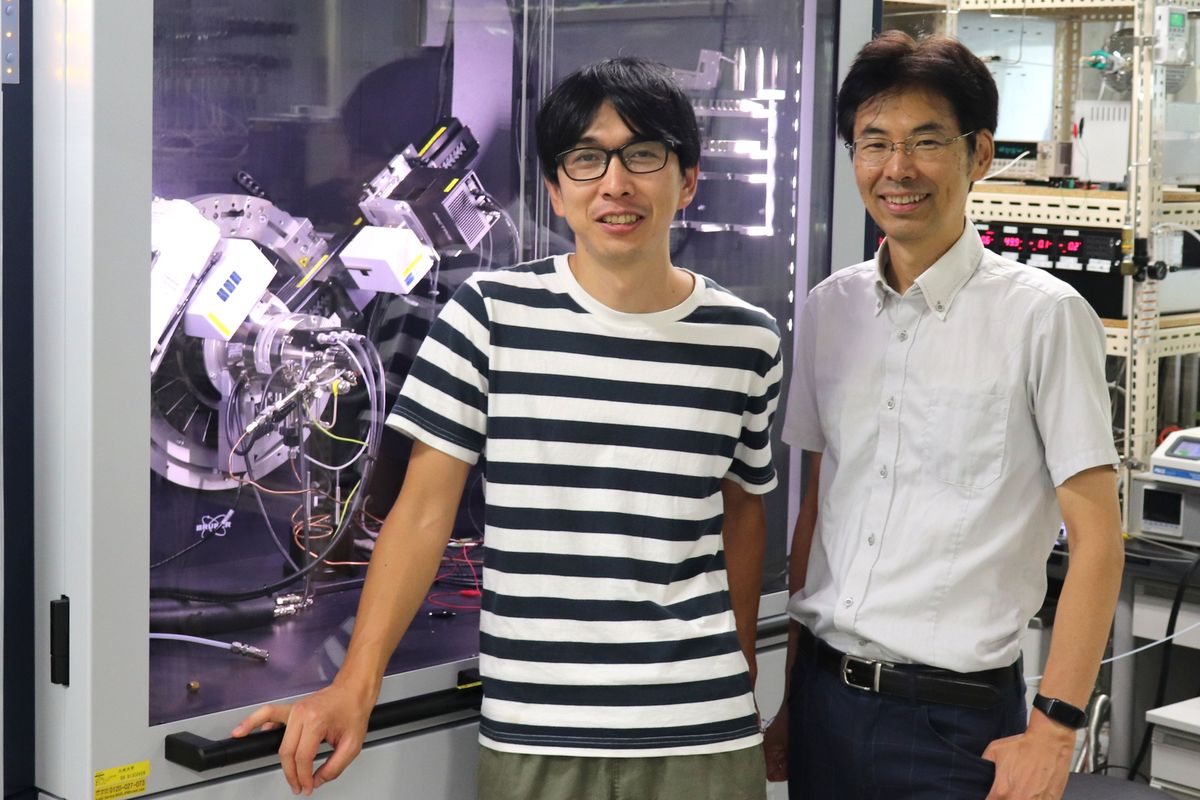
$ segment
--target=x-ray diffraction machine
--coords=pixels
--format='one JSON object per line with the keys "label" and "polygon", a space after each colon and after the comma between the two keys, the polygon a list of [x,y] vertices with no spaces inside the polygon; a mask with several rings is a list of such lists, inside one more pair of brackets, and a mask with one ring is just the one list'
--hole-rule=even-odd
{"label": "x-ray diffraction machine", "polygon": [[[232,741],[229,731],[256,705],[295,698],[328,684],[345,657],[367,562],[404,474],[410,444],[382,424],[433,318],[470,274],[571,249],[570,230],[550,213],[533,147],[533,112],[551,85],[581,64],[620,53],[649,55],[671,66],[691,97],[704,136],[699,192],[672,232],[672,259],[729,287],[776,316],[790,354],[792,322],[811,279],[807,264],[858,260],[833,242],[863,242],[861,209],[840,237],[830,230],[839,198],[854,198],[847,165],[834,159],[830,71],[837,35],[854,45],[869,38],[870,19],[838,20],[837,3],[782,0],[620,2],[504,0],[75,0],[37,5],[34,14],[34,507],[36,522],[36,783],[46,797],[290,797],[275,765],[278,731]],[[473,470],[436,579],[390,663],[364,752],[337,785],[338,796],[375,797],[386,785],[419,799],[472,797],[476,748],[478,621],[487,548],[486,465]],[[784,564],[799,475],[785,446],[776,457],[781,486],[767,501],[770,529],[761,630],[763,683],[781,685]]]}

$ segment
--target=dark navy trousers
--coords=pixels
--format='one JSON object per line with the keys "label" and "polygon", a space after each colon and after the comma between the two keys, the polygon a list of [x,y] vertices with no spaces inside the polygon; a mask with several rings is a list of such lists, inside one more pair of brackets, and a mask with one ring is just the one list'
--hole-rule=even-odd
{"label": "dark navy trousers", "polygon": [[792,671],[789,707],[789,799],[799,800],[984,800],[994,780],[994,764],[979,757],[991,741],[1024,731],[1027,720],[1023,678],[1012,681],[995,708],[986,711],[878,695],[845,686],[838,677],[817,667],[813,654],[799,653]]}

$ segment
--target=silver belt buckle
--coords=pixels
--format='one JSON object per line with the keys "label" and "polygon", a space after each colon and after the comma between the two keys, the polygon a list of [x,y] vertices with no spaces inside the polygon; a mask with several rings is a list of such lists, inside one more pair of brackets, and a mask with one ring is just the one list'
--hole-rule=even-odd
{"label": "silver belt buckle", "polygon": [[[884,662],[874,661],[853,656],[849,654],[842,654],[840,670],[842,683],[849,687],[864,691],[879,692],[880,675]],[[870,685],[857,684],[851,680],[850,669],[852,664],[857,664],[873,668],[873,679]]]}

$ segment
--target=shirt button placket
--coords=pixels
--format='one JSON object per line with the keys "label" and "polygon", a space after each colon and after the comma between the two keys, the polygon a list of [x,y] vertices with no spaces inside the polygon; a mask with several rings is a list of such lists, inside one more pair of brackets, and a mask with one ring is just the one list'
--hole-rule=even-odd
{"label": "shirt button placket", "polygon": [[907,351],[911,346],[910,331],[917,319],[910,314],[901,319],[899,325],[890,328],[893,338],[887,348],[883,382],[885,412],[878,416],[879,433],[876,453],[879,477],[883,483],[869,495],[868,505],[862,521],[864,531],[872,531],[861,539],[844,587],[846,592],[834,616],[839,625],[853,628],[858,609],[863,609],[862,602],[878,552],[875,548],[877,533],[886,527],[893,487],[890,481],[899,433],[899,419],[897,414],[885,413],[897,410],[899,402],[895,391],[902,386]]}

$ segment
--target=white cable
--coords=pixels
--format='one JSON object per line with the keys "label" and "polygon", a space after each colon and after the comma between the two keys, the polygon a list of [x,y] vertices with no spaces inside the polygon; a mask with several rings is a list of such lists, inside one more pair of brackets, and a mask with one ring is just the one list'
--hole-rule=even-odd
{"label": "white cable", "polygon": [[152,633],[148,634],[151,640],[165,640],[178,641],[207,646],[219,648],[227,651],[231,649],[233,643],[211,639],[182,634],[162,633]]}
{"label": "white cable", "polygon": [[355,456],[345,463],[341,465],[329,465],[305,453],[303,456],[305,460],[312,464],[330,471],[337,472],[347,469],[355,464],[361,457],[366,449],[365,443]]}
{"label": "white cable", "polygon": [[514,262],[519,262],[522,250],[522,245],[520,232],[515,222],[510,214],[505,209],[500,209],[500,213],[506,224],[510,232],[514,251]]}
{"label": "white cable", "polygon": [[[1137,558],[1149,561],[1155,561],[1164,563],[1183,564],[1190,564],[1195,555],[1191,552],[1162,542],[1157,542],[1147,538],[1139,536],[1130,536],[1130,539],[1138,542],[1142,545],[1152,543],[1163,547],[1172,551],[1188,557],[1184,558],[1173,558],[1162,556],[1157,556],[1139,552],[1135,554]],[[1069,560],[1070,556],[1069,551],[1060,551],[1062,556]]]}
{"label": "white cable", "polygon": [[383,418],[388,411],[385,407],[386,399],[386,374],[378,348],[370,341],[364,339],[357,343],[365,360],[375,367],[375,401],[373,407],[372,423],[369,429],[367,440],[373,444],[368,453],[373,457],[378,450],[383,428]]}
{"label": "white cable", "polygon": [[[1169,637],[1165,637],[1129,651],[1100,661],[1101,666],[1112,663],[1118,660],[1130,657],[1163,644],[1193,630],[1200,628],[1200,622],[1197,622],[1185,628],[1177,631]],[[1040,675],[1025,678],[1027,684],[1039,683],[1044,676]]]}
{"label": "white cable", "polygon": [[1143,554],[1138,554],[1137,558],[1147,561],[1172,564],[1191,564],[1191,559],[1179,558],[1173,558],[1165,556],[1154,556]]}
{"label": "white cable", "polygon": [[1100,665],[1111,663],[1117,660],[1135,655],[1139,653],[1165,643],[1193,630],[1200,628],[1200,622],[1196,622],[1181,630],[1177,631],[1169,637],[1165,637],[1138,648],[1102,661]]}
{"label": "white cable", "polygon": [[987,181],[1001,174],[1010,169],[1019,161],[1023,158],[1030,155],[1032,151],[1026,150],[1011,160],[1009,163],[992,173],[983,177],[980,181]]}
{"label": "white cable", "polygon": [[[368,429],[364,438],[364,453],[373,458],[377,451],[381,432],[382,419],[385,412],[384,406],[386,389],[384,385],[385,375],[382,370],[382,363],[377,350],[372,347],[369,352],[362,341],[352,339],[342,345],[346,352],[355,355],[354,361],[360,368],[368,398],[369,410],[369,420]],[[366,365],[370,365],[373,369],[369,372]]]}
{"label": "white cable", "polygon": [[1195,556],[1197,552],[1163,542],[1144,536],[1130,536],[1131,539],[1145,545],[1153,545],[1188,557],[1182,561],[1189,563]]}
{"label": "white cable", "polygon": [[1164,222],[1154,226],[1153,231],[1157,232],[1163,230],[1178,230],[1188,234],[1200,242],[1200,233],[1189,227],[1178,223],[1170,222]]}

